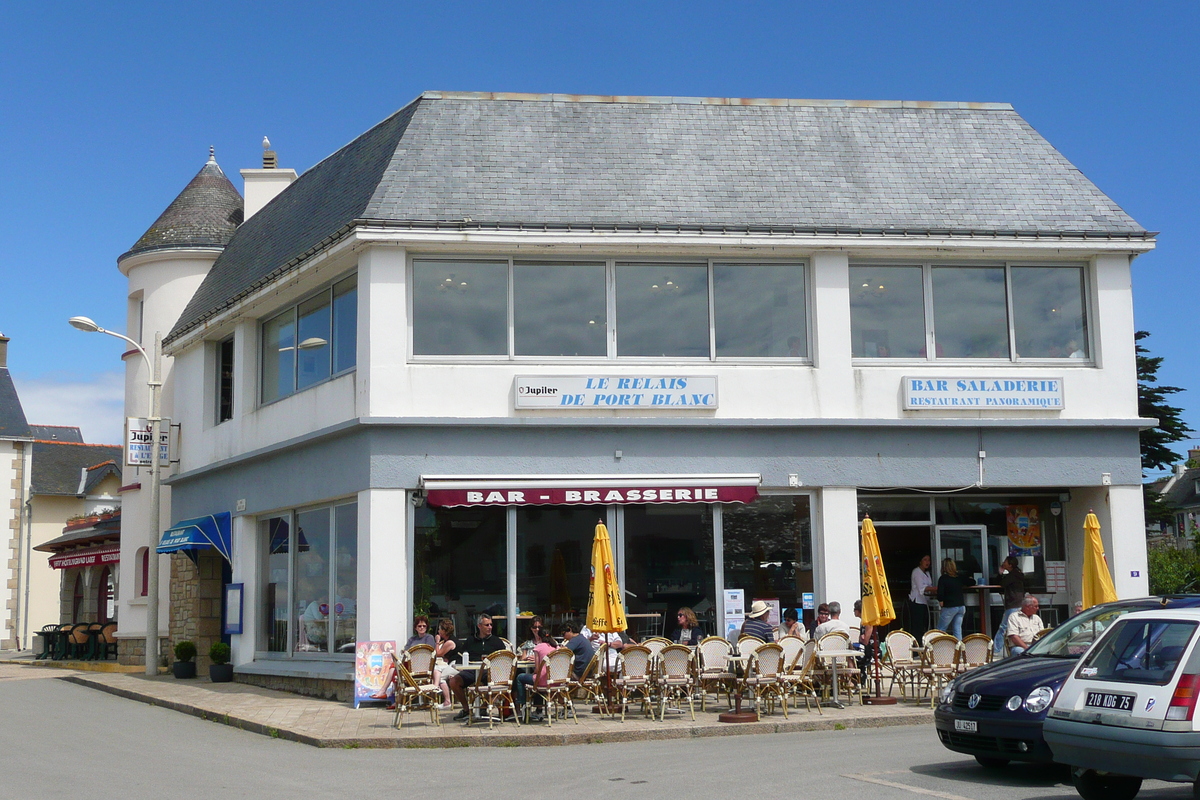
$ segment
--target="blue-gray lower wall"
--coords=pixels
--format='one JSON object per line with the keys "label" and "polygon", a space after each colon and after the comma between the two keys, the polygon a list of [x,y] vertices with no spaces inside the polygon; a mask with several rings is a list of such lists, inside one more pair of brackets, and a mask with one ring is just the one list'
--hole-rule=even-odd
{"label": "blue-gray lower wall", "polygon": [[233,508],[244,498],[248,515],[349,496],[368,488],[416,488],[420,475],[474,474],[527,475],[548,474],[761,473],[765,486],[787,486],[789,474],[796,474],[803,486],[956,488],[975,484],[979,475],[978,450],[985,451],[983,484],[988,488],[1047,488],[1100,486],[1102,473],[1109,473],[1114,485],[1141,483],[1138,435],[1136,428],[907,427],[697,426],[605,426],[460,424],[454,425],[353,424],[311,438],[172,478],[172,518],[180,519]]}

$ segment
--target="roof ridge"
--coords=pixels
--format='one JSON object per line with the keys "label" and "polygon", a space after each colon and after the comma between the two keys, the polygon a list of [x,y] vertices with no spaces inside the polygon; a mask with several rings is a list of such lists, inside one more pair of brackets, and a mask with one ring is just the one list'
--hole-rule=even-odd
{"label": "roof ridge", "polygon": [[1013,111],[1011,103],[958,101],[872,100],[769,98],[598,95],[553,93],[481,92],[440,91],[432,90],[421,93],[421,99],[510,101],[527,102],[617,103],[634,104],[748,106],[791,107],[817,107],[940,110]]}
{"label": "roof ridge", "polygon": [[122,448],[122,445],[118,444],[91,443],[77,442],[72,442],[57,440],[33,439],[33,443],[41,443],[57,445],[80,447],[97,447]]}

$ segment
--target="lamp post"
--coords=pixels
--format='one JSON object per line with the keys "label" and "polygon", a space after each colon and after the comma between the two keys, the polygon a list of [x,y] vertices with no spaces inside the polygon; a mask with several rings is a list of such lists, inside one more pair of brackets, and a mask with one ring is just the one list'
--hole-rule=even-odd
{"label": "lamp post", "polygon": [[98,332],[121,339],[133,346],[141,355],[146,362],[149,393],[148,418],[151,428],[151,454],[150,477],[149,546],[147,565],[146,637],[145,652],[145,673],[151,676],[157,675],[159,655],[158,605],[159,597],[159,563],[157,550],[160,537],[160,481],[159,458],[161,426],[161,334],[156,333],[153,360],[139,343],[126,336],[103,328],[88,317],[76,316],[69,319],[70,326],[85,332]]}

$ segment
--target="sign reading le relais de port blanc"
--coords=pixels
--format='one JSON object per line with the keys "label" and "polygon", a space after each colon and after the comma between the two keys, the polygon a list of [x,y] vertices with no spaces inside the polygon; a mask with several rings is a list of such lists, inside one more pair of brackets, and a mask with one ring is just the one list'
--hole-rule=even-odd
{"label": "sign reading le relais de port blanc", "polygon": [[997,377],[919,377],[905,376],[903,380],[904,410],[928,410],[954,408],[1000,410],[1060,410],[1064,408],[1062,377],[1029,378]]}
{"label": "sign reading le relais de port blanc", "polygon": [[516,376],[515,381],[515,408],[520,409],[576,408],[714,409],[718,406],[716,376],[631,376],[592,375],[588,376]]}

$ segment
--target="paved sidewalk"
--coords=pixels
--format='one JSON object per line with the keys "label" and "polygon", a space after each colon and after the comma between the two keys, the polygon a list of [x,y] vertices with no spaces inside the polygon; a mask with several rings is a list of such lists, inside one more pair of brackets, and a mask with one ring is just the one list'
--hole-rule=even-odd
{"label": "paved sidewalk", "polygon": [[934,719],[927,703],[904,702],[891,706],[848,705],[846,709],[824,708],[822,713],[791,709],[787,721],[779,711],[757,723],[729,724],[719,722],[716,716],[727,708],[724,702],[710,704],[707,712],[696,711],[695,723],[688,714],[667,714],[666,722],[650,721],[639,713],[627,715],[626,722],[580,710],[578,724],[571,720],[517,726],[510,721],[489,731],[486,724],[468,726],[451,720],[454,711],[440,712],[442,726],[431,724],[428,712],[408,714],[401,729],[392,728],[394,714],[379,707],[353,708],[343,703],[316,699],[237,683],[215,684],[203,679],[181,681],[169,676],[150,677],[132,674],[45,670],[23,665],[21,671],[49,675],[120,696],[175,710],[261,734],[321,747],[422,748],[481,746],[540,746],[794,732],[820,730],[926,724]]}

